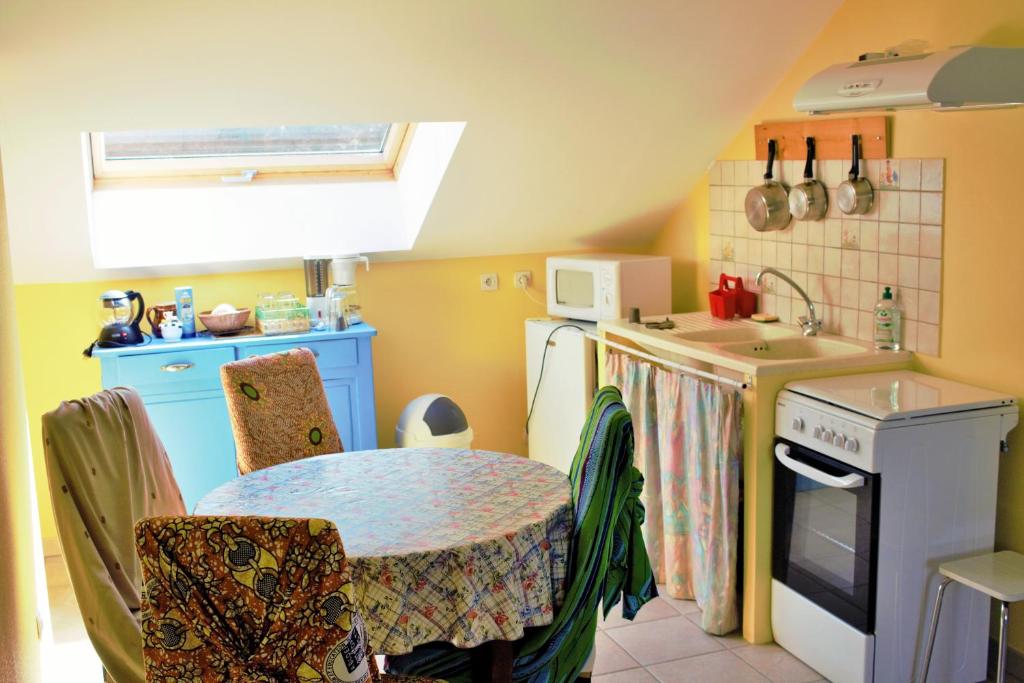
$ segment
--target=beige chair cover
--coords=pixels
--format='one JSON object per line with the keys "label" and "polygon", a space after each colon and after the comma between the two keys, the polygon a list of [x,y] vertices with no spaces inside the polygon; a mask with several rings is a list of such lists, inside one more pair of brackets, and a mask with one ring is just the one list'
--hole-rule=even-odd
{"label": "beige chair cover", "polygon": [[150,422],[140,396],[130,388],[114,388],[84,399],[65,402],[42,418],[45,458],[58,534],[76,597],[90,638],[109,676],[118,683],[145,681],[140,620],[142,575],[134,544],[134,524],[141,518],[160,515],[184,515],[185,507],[164,448]]}

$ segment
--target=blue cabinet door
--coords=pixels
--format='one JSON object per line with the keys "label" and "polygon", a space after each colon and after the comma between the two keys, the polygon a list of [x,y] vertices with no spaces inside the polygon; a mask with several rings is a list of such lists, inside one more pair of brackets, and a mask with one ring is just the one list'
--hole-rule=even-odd
{"label": "blue cabinet door", "polygon": [[234,442],[225,400],[223,394],[217,393],[161,401],[152,399],[146,400],[146,410],[167,452],[188,511],[191,512],[197,502],[205,495],[221,484],[237,476]]}
{"label": "blue cabinet door", "polygon": [[347,451],[363,450],[368,447],[362,443],[357,429],[353,428],[358,424],[355,413],[355,393],[353,389],[353,381],[349,379],[340,379],[336,380],[325,380],[324,386],[329,406],[340,435],[343,447]]}

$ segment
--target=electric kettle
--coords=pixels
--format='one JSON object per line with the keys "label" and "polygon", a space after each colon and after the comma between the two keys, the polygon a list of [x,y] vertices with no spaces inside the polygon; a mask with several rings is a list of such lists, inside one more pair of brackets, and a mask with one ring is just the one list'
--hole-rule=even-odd
{"label": "electric kettle", "polygon": [[[96,345],[105,348],[143,344],[144,338],[139,325],[145,311],[145,304],[141,294],[132,290],[127,291],[109,290],[100,295],[99,299],[101,303],[100,320],[102,327]],[[133,312],[133,302],[138,303]]]}

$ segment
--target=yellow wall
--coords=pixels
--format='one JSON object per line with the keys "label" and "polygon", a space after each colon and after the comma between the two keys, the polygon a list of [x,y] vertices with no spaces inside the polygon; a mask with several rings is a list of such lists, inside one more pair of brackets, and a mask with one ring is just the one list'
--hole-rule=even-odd
{"label": "yellow wall", "polygon": [[[359,273],[359,284],[367,321],[380,331],[373,344],[380,447],[394,446],[394,428],[402,408],[415,396],[432,392],[448,393],[465,411],[475,433],[474,447],[524,454],[525,380],[524,319],[545,315],[545,307],[531,302],[524,293],[511,287],[514,270],[532,270],[536,289],[530,293],[539,301],[544,287],[544,255],[528,255],[372,264],[370,272]],[[172,299],[173,287],[185,284],[193,286],[200,311],[222,302],[252,306],[257,292],[288,290],[304,296],[303,272],[298,268],[291,270],[235,273],[140,280],[16,286],[18,323],[44,541],[52,551],[55,537],[40,440],[40,416],[63,400],[91,394],[101,389],[99,362],[81,357],[81,352],[98,332],[98,294],[111,288],[140,290],[149,304]],[[480,292],[479,275],[486,272],[498,272],[500,285],[496,292]]]}
{"label": "yellow wall", "polygon": [[[900,112],[893,115],[891,155],[900,158],[946,158],[946,171],[941,358],[918,357],[915,369],[1024,397],[1024,362],[1021,351],[1024,334],[1024,315],[1015,300],[1021,288],[1021,258],[1024,253],[1024,223],[1020,209],[1021,160],[1024,156],[1024,108],[1020,109],[962,113]],[[1024,47],[1024,4],[1016,0],[982,0],[966,3],[959,0],[848,0],[720,157],[726,159],[753,158],[753,124],[762,120],[799,118],[790,104],[797,89],[811,75],[831,64],[854,59],[862,52],[894,46],[911,39],[925,40],[930,50],[960,44]],[[997,547],[1024,551],[1024,516],[1019,513],[1024,505],[1024,430],[1023,426],[1011,434],[1011,454],[1002,458],[998,504]],[[658,248],[673,255],[679,263],[706,262],[708,226],[706,185],[684,203],[658,240]],[[703,305],[707,272],[694,267],[692,280],[676,285],[676,306]],[[1024,649],[1024,630],[1010,630],[1013,646]],[[1018,608],[1010,621],[1024,617],[1024,608]]]}
{"label": "yellow wall", "polygon": [[0,311],[5,312],[0,317],[0,546],[5,556],[4,569],[0,574],[0,681],[33,681],[39,679],[39,643],[35,627],[36,597],[34,570],[36,566],[33,548],[28,437],[25,421],[25,400],[18,354],[19,348],[14,319],[9,315],[14,309],[13,283],[11,275],[2,179],[0,171]]}

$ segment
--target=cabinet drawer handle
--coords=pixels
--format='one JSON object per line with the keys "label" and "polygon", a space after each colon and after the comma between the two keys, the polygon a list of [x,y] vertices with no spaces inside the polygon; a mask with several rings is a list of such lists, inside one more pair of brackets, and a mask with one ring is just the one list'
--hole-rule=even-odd
{"label": "cabinet drawer handle", "polygon": [[182,362],[180,363],[172,363],[161,366],[161,371],[174,373],[188,370],[194,367],[194,364],[190,362]]}

